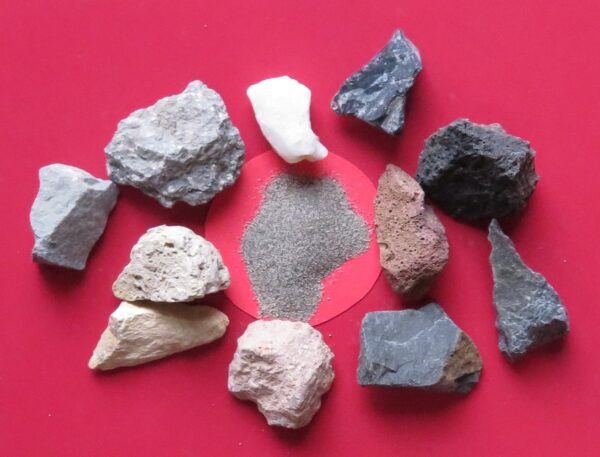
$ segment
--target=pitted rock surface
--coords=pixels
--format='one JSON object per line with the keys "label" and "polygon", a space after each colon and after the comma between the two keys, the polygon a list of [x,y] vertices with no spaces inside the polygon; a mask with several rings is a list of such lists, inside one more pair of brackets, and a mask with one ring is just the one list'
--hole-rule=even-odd
{"label": "pitted rock surface", "polygon": [[171,207],[177,200],[193,205],[205,204],[219,192],[234,183],[239,175],[244,159],[244,144],[236,127],[232,124],[222,99],[218,94],[199,81],[194,81],[180,94],[163,98],[150,107],[137,110],[119,123],[117,131],[105,150],[109,176],[116,183],[132,186],[155,198],[165,207]]}
{"label": "pitted rock surface", "polygon": [[431,207],[424,204],[424,193],[419,184],[400,168],[390,164],[380,178],[375,203],[375,219],[377,238],[380,250],[380,260],[386,276],[392,286],[397,293],[412,299],[420,298],[426,293],[432,283],[445,266],[448,260],[449,247],[444,228]]}
{"label": "pitted rock surface", "polygon": [[117,298],[128,301],[146,300],[156,302],[186,302],[201,298],[208,294],[225,289],[230,286],[230,274],[223,262],[221,255],[212,243],[185,227],[164,225],[148,230],[131,249],[130,263],[126,266],[113,285],[113,293]]}

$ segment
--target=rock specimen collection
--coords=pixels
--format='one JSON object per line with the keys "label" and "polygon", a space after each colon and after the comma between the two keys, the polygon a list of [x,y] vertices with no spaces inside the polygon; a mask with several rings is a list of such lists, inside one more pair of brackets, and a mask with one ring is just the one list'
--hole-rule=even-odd
{"label": "rock specimen collection", "polygon": [[288,163],[296,163],[303,160],[314,161],[324,159],[328,153],[327,149],[323,146],[311,128],[310,111],[311,92],[308,88],[297,81],[287,76],[283,76],[264,80],[249,87],[247,93],[255,113],[256,119],[263,134],[277,153]]}
{"label": "rock specimen collection", "polygon": [[424,193],[419,184],[399,167],[389,164],[379,180],[375,205],[375,223],[381,263],[387,278],[396,292],[409,298],[417,299],[425,294],[434,280],[445,266],[448,260],[448,243],[443,226],[436,216],[432,208],[424,203]]}
{"label": "rock specimen collection", "polygon": [[499,348],[510,360],[527,354],[532,349],[564,337],[569,332],[569,323],[565,308],[556,292],[543,276],[525,265],[510,239],[505,235],[497,221],[493,220],[489,227],[489,238],[492,248],[490,259],[494,280],[494,301],[497,314],[496,326],[499,333]]}
{"label": "rock specimen collection", "polygon": [[370,385],[420,388],[446,392],[468,393],[479,380],[482,364],[478,350],[468,335],[455,325],[438,304],[431,303],[418,310],[388,311],[368,313],[363,320],[361,330],[361,347],[358,372],[358,382],[362,385]]}
{"label": "rock specimen collection", "polygon": [[272,321],[256,321],[250,324],[244,333],[238,340],[238,345],[229,369],[228,388],[231,393],[241,400],[249,400],[255,402],[259,410],[265,417],[269,425],[275,425],[288,428],[299,428],[308,424],[321,406],[321,398],[330,388],[334,378],[332,363],[333,355],[319,332],[306,323],[274,320]]}
{"label": "rock specimen collection", "polygon": [[223,262],[221,255],[211,243],[187,228],[178,226],[159,226],[149,230],[143,235],[132,249],[130,261],[113,285],[113,293],[117,298],[128,301],[147,300],[157,302],[188,302],[227,288],[230,283],[230,274]]}
{"label": "rock specimen collection", "polygon": [[283,174],[276,177],[265,189],[262,203],[254,219],[248,225],[242,238],[242,253],[253,288],[258,300],[261,316],[304,321],[309,320],[322,296],[322,280],[349,259],[365,251],[369,244],[369,229],[363,218],[354,212],[343,189],[335,179],[307,177]]}
{"label": "rock specimen collection", "polygon": [[383,130],[388,134],[397,135],[401,133],[405,122],[405,110],[407,95],[422,67],[421,58],[418,50],[400,30],[396,30],[387,45],[368,63],[360,70],[351,76],[343,83],[331,104],[332,109],[338,114],[351,115]]}
{"label": "rock specimen collection", "polygon": [[499,218],[510,215],[524,208],[534,189],[539,178],[536,174],[534,166],[534,153],[528,142],[506,133],[499,124],[483,125],[473,123],[466,119],[459,119],[438,131],[428,138],[420,156],[416,178],[427,194],[439,207],[452,216],[464,220]]}
{"label": "rock specimen collection", "polygon": [[104,231],[109,214],[117,201],[118,189],[111,181],[101,180],[78,168],[60,164],[53,164],[41,168],[39,172],[40,188],[30,212],[30,221],[35,240],[33,251],[33,260],[39,263],[49,264],[79,270],[85,269],[88,256],[93,247]]}
{"label": "rock specimen collection", "polygon": [[181,304],[161,303],[132,303],[124,301],[110,316],[108,327],[102,335],[89,362],[90,369],[108,370],[120,367],[134,366],[155,360],[211,342],[223,336],[228,325],[229,321],[225,314],[209,306],[193,306]]}
{"label": "rock specimen collection", "polygon": [[137,110],[120,122],[116,133],[106,148],[107,168],[111,180],[118,184],[130,185],[155,198],[165,207],[170,207],[179,200],[194,206],[206,203],[222,190],[235,182],[243,164],[245,147],[237,128],[232,124],[222,99],[218,94],[199,81],[194,81],[180,94],[164,98],[147,108]]}

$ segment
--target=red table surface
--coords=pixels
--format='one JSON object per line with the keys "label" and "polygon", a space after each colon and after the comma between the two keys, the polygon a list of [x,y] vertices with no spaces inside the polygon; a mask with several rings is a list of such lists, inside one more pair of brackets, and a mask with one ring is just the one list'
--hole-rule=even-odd
{"label": "red table surface", "polygon": [[[599,253],[600,81],[600,4],[597,0],[561,1],[548,0],[372,1],[6,1],[0,3],[0,186],[2,190],[2,232],[0,331],[0,456],[226,456],[230,455],[361,456],[598,456],[600,395],[600,307],[597,302]],[[313,89],[312,124],[326,146],[362,168],[374,182],[390,161],[413,173],[425,138],[438,128],[462,116],[481,123],[499,122],[511,133],[532,141],[541,180],[525,212],[506,226],[527,263],[547,277],[567,304],[573,329],[566,341],[510,366],[497,351],[488,243],[483,229],[462,224],[439,212],[451,242],[451,260],[430,294],[475,341],[485,362],[481,384],[466,398],[408,391],[361,388],[356,383],[359,324],[366,311],[402,309],[405,305],[391,291],[383,275],[366,298],[344,314],[319,327],[335,354],[336,381],[310,427],[297,431],[270,429],[253,404],[237,401],[226,390],[227,368],[240,334],[252,319],[218,294],[205,301],[223,309],[232,321],[225,337],[214,344],[141,367],[99,375],[87,369],[87,361],[118,300],[111,295],[111,284],[126,262],[131,246],[146,229],[161,224],[182,224],[202,233],[206,209],[178,206],[169,211],[133,189],[123,189],[106,231],[83,273],[41,268],[30,260],[32,237],[27,216],[38,188],[37,169],[55,161],[74,165],[105,178],[104,150],[121,118],[161,97],[180,92],[193,78],[202,80],[222,95],[235,124],[240,128],[250,158],[269,148],[257,127],[245,91],[249,84],[285,73]],[[412,92],[406,131],[397,139],[330,110],[329,101],[343,80],[382,47],[396,27],[401,27],[422,52],[424,70]]]}

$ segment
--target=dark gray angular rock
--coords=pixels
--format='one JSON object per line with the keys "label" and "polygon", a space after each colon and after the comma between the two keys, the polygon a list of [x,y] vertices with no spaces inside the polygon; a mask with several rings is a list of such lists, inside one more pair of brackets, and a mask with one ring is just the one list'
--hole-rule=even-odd
{"label": "dark gray angular rock", "polygon": [[466,119],[459,119],[439,130],[427,139],[420,157],[416,178],[430,198],[443,210],[455,218],[470,221],[508,216],[524,208],[534,189],[539,178],[536,174],[534,164],[535,151],[532,150],[528,142],[506,133],[500,124],[482,125],[473,123]]}
{"label": "dark gray angular rock", "polygon": [[41,168],[39,172],[40,188],[30,212],[30,221],[35,240],[32,257],[35,262],[54,265],[79,270],[84,270],[89,253],[103,232],[110,212],[116,203],[118,192],[117,186],[110,181],[96,178],[84,171],[75,167],[59,164],[53,164]]}
{"label": "dark gray angular rock", "polygon": [[405,108],[407,95],[412,86],[417,75],[422,69],[421,57],[418,50],[414,45],[400,30],[396,30],[387,45],[368,63],[360,70],[348,78],[342,85],[332,101],[331,106],[336,113],[346,115],[352,115],[370,124],[380,128],[389,134],[397,135],[401,133],[405,122]]}
{"label": "dark gray angular rock", "polygon": [[496,220],[492,220],[489,226],[489,237],[492,247],[490,258],[494,279],[494,301],[497,314],[496,325],[499,335],[499,348],[510,360],[525,355],[532,349],[564,337],[569,332],[569,323],[566,310],[557,293],[542,275],[533,271],[525,265],[510,239],[504,233]]}
{"label": "dark gray angular rock", "polygon": [[386,311],[368,313],[363,320],[361,330],[361,347],[358,372],[358,384],[365,386],[411,387],[446,392],[468,393],[478,383],[482,367],[482,362],[478,350],[471,339],[452,321],[438,304],[431,303],[418,310]]}
{"label": "dark gray angular rock", "polygon": [[165,207],[171,207],[176,201],[183,201],[191,205],[205,204],[222,190],[235,182],[243,164],[245,147],[237,128],[232,124],[223,101],[218,94],[199,81],[194,81],[180,94],[163,98],[150,107],[137,110],[120,122],[116,133],[105,149],[108,173],[111,179],[118,184],[130,185],[155,198]]}

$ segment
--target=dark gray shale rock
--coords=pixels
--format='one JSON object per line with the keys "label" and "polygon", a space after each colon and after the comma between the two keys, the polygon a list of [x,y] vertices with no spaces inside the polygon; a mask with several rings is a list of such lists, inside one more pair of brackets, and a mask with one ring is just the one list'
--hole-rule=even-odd
{"label": "dark gray shale rock", "polygon": [[30,212],[30,221],[35,240],[32,259],[36,262],[80,270],[85,268],[89,253],[103,232],[110,212],[116,203],[118,192],[117,186],[110,181],[98,179],[78,168],[60,164],[53,164],[41,168],[39,172],[40,188]]}
{"label": "dark gray shale rock", "polygon": [[163,98],[150,107],[137,110],[120,122],[116,133],[105,149],[109,176],[114,182],[135,187],[155,198],[165,207],[171,207],[176,201],[183,201],[191,205],[205,204],[220,191],[234,183],[239,175],[244,159],[245,147],[238,130],[232,123],[220,95],[199,81],[194,81],[180,94]]}
{"label": "dark gray shale rock", "polygon": [[368,313],[363,320],[361,330],[361,347],[358,372],[358,384],[365,386],[375,385],[380,386],[420,388],[444,392],[468,393],[478,383],[482,367],[482,362],[478,350],[469,336],[456,326],[438,304],[431,303],[418,310],[386,311]]}
{"label": "dark gray shale rock", "polygon": [[494,279],[494,301],[497,314],[496,326],[499,334],[499,348],[510,360],[527,354],[532,349],[564,337],[569,332],[569,323],[565,308],[557,293],[542,275],[533,271],[525,265],[510,239],[504,234],[496,219],[489,224],[489,237],[492,247],[490,258]]}
{"label": "dark gray shale rock", "polygon": [[370,124],[380,128],[389,134],[397,135],[401,133],[405,122],[405,108],[407,95],[412,86],[417,75],[422,69],[421,57],[418,50],[400,30],[396,30],[387,45],[368,63],[360,70],[351,76],[343,83],[331,104],[332,108],[337,114],[352,115]]}
{"label": "dark gray shale rock", "polygon": [[473,123],[466,119],[459,119],[439,130],[427,139],[420,157],[416,178],[430,198],[444,211],[456,218],[469,221],[507,216],[524,208],[534,189],[539,178],[536,174],[534,166],[534,153],[528,142],[506,133],[499,124],[483,125]]}

